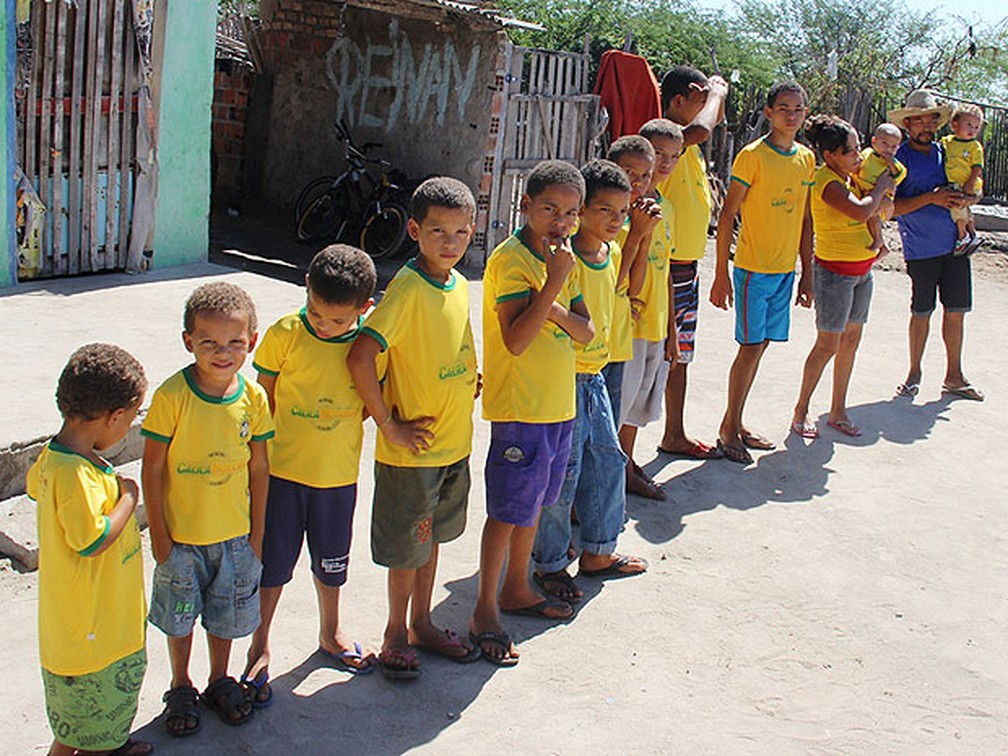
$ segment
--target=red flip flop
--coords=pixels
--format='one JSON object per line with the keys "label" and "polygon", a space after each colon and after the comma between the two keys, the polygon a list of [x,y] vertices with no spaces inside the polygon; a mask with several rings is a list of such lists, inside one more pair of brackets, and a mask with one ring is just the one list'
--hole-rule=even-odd
{"label": "red flip flop", "polygon": [[658,445],[657,450],[660,453],[678,457],[683,457],[700,460],[717,459],[723,457],[723,453],[715,447],[709,446],[702,442],[698,441],[690,445],[689,449],[679,450],[666,449]]}

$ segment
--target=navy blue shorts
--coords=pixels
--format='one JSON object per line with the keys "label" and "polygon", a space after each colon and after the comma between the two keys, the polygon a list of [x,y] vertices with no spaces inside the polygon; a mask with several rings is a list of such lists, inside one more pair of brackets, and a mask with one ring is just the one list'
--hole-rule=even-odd
{"label": "navy blue shorts", "polygon": [[357,488],[356,483],[336,488],[316,488],[271,476],[270,480],[263,547],[262,587],[279,587],[290,581],[306,534],[313,573],[322,584],[335,587],[342,586],[346,581]]}

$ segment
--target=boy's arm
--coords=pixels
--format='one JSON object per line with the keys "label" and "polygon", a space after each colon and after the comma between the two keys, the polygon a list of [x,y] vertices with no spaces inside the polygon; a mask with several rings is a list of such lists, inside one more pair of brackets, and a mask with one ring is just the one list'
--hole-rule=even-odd
{"label": "boy's arm", "polygon": [[347,365],[357,391],[365,405],[366,410],[375,420],[376,426],[389,442],[410,449],[415,455],[429,448],[433,435],[428,428],[434,421],[434,417],[423,417],[405,421],[388,408],[383,396],[378,378],[375,361],[381,350],[381,344],[368,333],[360,333],[354,341],[347,357]]}
{"label": "boy's arm", "polygon": [[276,375],[260,371],[257,374],[257,381],[265,390],[268,400],[271,413],[275,415],[275,388],[277,379]]}
{"label": "boy's arm", "polygon": [[250,526],[249,542],[256,556],[261,560],[269,482],[269,467],[267,445],[265,440],[249,442],[250,456],[248,464],[251,528]]}
{"label": "boy's arm", "polygon": [[683,130],[684,148],[693,144],[702,144],[709,139],[715,127],[720,121],[723,116],[724,105],[728,92],[728,84],[720,75],[713,75],[708,80],[708,95],[704,106],[691,123]]}
{"label": "boy's arm", "polygon": [[595,329],[585,302],[581,298],[568,309],[555,302],[551,306],[548,319],[563,329],[575,341],[587,344],[594,338]]}
{"label": "boy's arm", "polygon": [[654,228],[652,227],[644,232],[640,237],[629,274],[628,295],[632,301],[637,301],[637,295],[641,292],[646,278],[648,253],[653,239]]}
{"label": "boy's arm", "polygon": [[153,555],[156,562],[160,564],[166,561],[174,544],[169,533],[164,516],[164,494],[168,444],[147,437],[144,447],[141,480]]}
{"label": "boy's arm", "polygon": [[982,177],[983,171],[983,167],[979,165],[972,166],[971,172],[967,180],[963,185],[963,192],[967,194],[976,197],[976,191],[979,179]]}
{"label": "boy's arm", "polygon": [[497,316],[505,346],[512,355],[519,356],[528,348],[550,316],[553,305],[575,263],[575,258],[570,244],[570,240],[566,239],[563,245],[552,250],[544,239],[544,247],[547,251],[545,258],[547,278],[542,290],[532,290],[527,297],[506,300],[497,304]]}
{"label": "boy's arm", "polygon": [[727,310],[733,303],[732,285],[728,267],[734,231],[734,223],[748,190],[747,186],[737,181],[731,181],[718,219],[716,248],[717,254],[715,273],[708,300],[718,308]]}
{"label": "boy's arm", "polygon": [[799,254],[801,261],[801,272],[797,289],[796,303],[807,308],[812,305],[814,298],[813,275],[813,222],[811,212],[811,188],[809,188],[806,198],[800,239]]}
{"label": "boy's arm", "polygon": [[678,361],[679,354],[678,341],[678,334],[675,314],[674,291],[671,285],[671,277],[669,283],[669,299],[668,316],[667,335],[665,347],[665,358],[667,362],[674,363]]}
{"label": "boy's arm", "polygon": [[120,535],[137,507],[139,499],[139,491],[135,480],[117,476],[119,482],[120,496],[114,508],[107,516],[109,520],[109,528],[105,537],[100,546],[88,555],[91,557],[104,553]]}

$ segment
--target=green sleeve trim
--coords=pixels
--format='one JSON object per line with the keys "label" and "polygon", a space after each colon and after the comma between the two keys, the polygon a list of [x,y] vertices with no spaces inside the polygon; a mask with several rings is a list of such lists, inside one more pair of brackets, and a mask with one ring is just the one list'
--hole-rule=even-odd
{"label": "green sleeve trim", "polygon": [[971,166],[971,170],[973,168],[984,168],[984,164],[982,163],[975,163]]}
{"label": "green sleeve trim", "polygon": [[570,305],[571,306],[573,306],[583,301],[584,299],[583,294],[579,294],[571,300]]}
{"label": "green sleeve trim", "polygon": [[496,303],[499,304],[508,301],[529,297],[531,293],[530,289],[525,291],[517,292],[500,296],[495,299]]}
{"label": "green sleeve trim", "polygon": [[103,516],[104,526],[103,533],[90,545],[84,549],[78,552],[80,556],[85,557],[91,556],[93,553],[101,547],[107,538],[111,524],[109,516]]}
{"label": "green sleeve trim", "polygon": [[147,438],[167,444],[171,442],[172,438],[171,436],[165,436],[154,432],[147,429],[141,428],[140,435]]}
{"label": "green sleeve trim", "polygon": [[810,187],[815,185],[816,183],[814,180],[812,181],[802,181],[802,185]]}
{"label": "green sleeve trim", "polygon": [[277,371],[268,369],[253,361],[252,365],[255,370],[260,373],[271,376],[277,376],[279,373],[278,369]]}
{"label": "green sleeve trim", "polygon": [[373,329],[367,326],[365,326],[360,329],[360,335],[367,335],[374,339],[380,346],[383,352],[388,349],[388,343],[382,335]]}
{"label": "green sleeve trim", "polygon": [[731,181],[735,181],[739,183],[748,188],[752,185],[734,174],[732,174],[730,178]]}
{"label": "green sleeve trim", "polygon": [[251,441],[265,441],[274,437],[275,435],[275,431],[271,430],[265,433],[251,436]]}

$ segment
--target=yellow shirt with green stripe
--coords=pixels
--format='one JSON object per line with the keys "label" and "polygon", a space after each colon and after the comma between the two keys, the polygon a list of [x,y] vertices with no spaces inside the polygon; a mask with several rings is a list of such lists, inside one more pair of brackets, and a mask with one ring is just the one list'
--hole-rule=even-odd
{"label": "yellow shirt with green stripe", "polygon": [[39,557],[38,617],[41,665],[55,675],[72,676],[96,673],[114,662],[142,649],[145,643],[146,611],[140,535],[136,520],[131,516],[117,539],[102,553],[94,555],[108,537],[111,513],[120,498],[119,482],[111,465],[95,463],[53,440],[48,443],[27,474],[27,493],[37,504]]}
{"label": "yellow shirt with green stripe", "polygon": [[[878,180],[884,173],[889,172],[889,166],[886,160],[871,148],[867,148],[861,152],[862,164],[858,172],[853,179],[863,195],[869,193],[875,186]],[[908,169],[899,161],[894,159],[893,166],[895,172],[893,176],[894,182],[897,187],[906,177]],[[894,190],[889,196],[894,196]]]}
{"label": "yellow shirt with green stripe", "polygon": [[741,206],[741,228],[735,253],[735,266],[750,272],[778,274],[794,271],[800,245],[801,234],[809,188],[813,182],[815,159],[811,149],[796,143],[787,151],[779,149],[764,137],[752,142],[741,150],[733,163],[731,179],[748,188]]}
{"label": "yellow shirt with green stripe", "polygon": [[706,165],[699,145],[693,144],[686,148],[672,172],[657,188],[659,192],[675,209],[674,239],[670,247],[670,256],[673,261],[686,262],[703,259],[705,252],[708,228],[710,224],[712,200],[706,173]]}
{"label": "yellow shirt with green stripe", "polygon": [[872,238],[865,221],[857,221],[826,203],[823,198],[823,193],[828,185],[835,180],[858,197],[858,190],[851,179],[846,180],[824,164],[815,173],[815,184],[812,191],[811,208],[815,233],[815,253],[818,258],[829,261],[860,262],[875,257],[877,253],[869,248]]}
{"label": "yellow shirt with green stripe", "polygon": [[[629,298],[629,276],[626,276],[616,289],[610,333],[609,350],[609,362],[628,362],[632,357],[633,323]],[[623,252],[619,244],[615,240],[610,243],[610,252],[617,275],[621,264]]]}
{"label": "yellow shirt with green stripe", "polygon": [[[545,286],[547,275],[545,261],[520,240],[517,231],[493,251],[488,259],[484,275],[483,314],[484,386],[482,404],[484,420],[500,422],[551,423],[567,421],[575,417],[575,345],[568,333],[547,319],[529,346],[518,356],[511,354],[505,346],[497,314],[498,305],[507,301],[528,297]],[[556,298],[557,303],[567,308],[583,300],[573,269]]]}
{"label": "yellow shirt with green stripe", "polygon": [[[967,182],[974,167],[984,168],[984,149],[979,140],[961,140],[952,133],[942,138],[942,143],[945,149],[945,169],[948,180],[961,186]],[[981,189],[983,180],[978,180],[976,188],[978,193]]]}
{"label": "yellow shirt with green stripe", "polygon": [[319,337],[312,328],[303,309],[281,318],[267,330],[256,352],[253,365],[258,372],[275,377],[275,436],[269,442],[270,472],[273,476],[315,488],[331,488],[354,484],[358,478],[363,435],[362,421],[364,406],[354,386],[346,365],[346,357],[359,330],[361,318],[354,329],[345,334],[325,339]]}
{"label": "yellow shirt with green stripe", "polygon": [[434,423],[428,428],[434,436],[429,448],[418,454],[388,442],[380,432],[377,437],[375,459],[384,464],[401,467],[444,467],[465,458],[471,451],[477,370],[475,347],[469,314],[468,281],[454,269],[445,284],[431,278],[411,259],[394,277],[381,301],[368,317],[360,333],[374,337],[388,357],[383,383],[383,396],[386,404],[403,418],[434,417]]}
{"label": "yellow shirt with green stripe", "polygon": [[619,265],[619,256],[618,245],[614,242],[606,243],[606,259],[600,263],[587,262],[575,246],[577,258],[576,272],[579,286],[592,319],[596,335],[589,344],[575,344],[575,369],[577,373],[598,374],[610,360],[610,346],[612,338],[616,296],[616,283]]}
{"label": "yellow shirt with green stripe", "polygon": [[194,545],[217,543],[250,533],[249,475],[250,442],[268,440],[274,436],[274,426],[265,389],[237,374],[238,386],[233,394],[223,397],[209,396],[199,389],[191,375],[192,365],[168,378],[155,392],[141,429],[142,436],[168,445],[164,497],[164,516],[172,541]]}
{"label": "yellow shirt with green stripe", "polygon": [[[633,338],[655,341],[660,341],[667,337],[669,304],[669,262],[671,255],[670,249],[675,240],[675,235],[673,218],[675,211],[671,202],[659,192],[657,197],[662,216],[653,233],[649,247],[645,275],[641,290],[636,297],[642,302],[639,319],[632,322]],[[631,225],[628,219],[616,238],[621,245],[625,243]]]}

